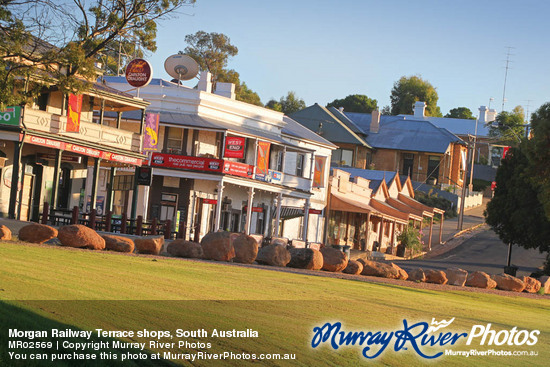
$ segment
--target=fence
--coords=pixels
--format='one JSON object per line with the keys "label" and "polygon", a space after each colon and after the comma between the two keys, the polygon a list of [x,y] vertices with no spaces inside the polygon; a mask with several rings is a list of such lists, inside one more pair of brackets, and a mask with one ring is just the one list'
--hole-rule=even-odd
{"label": "fence", "polygon": [[80,213],[79,209],[76,205],[72,210],[60,209],[50,209],[49,203],[44,202],[43,210],[39,217],[39,221],[43,224],[49,224],[55,226],[78,224],[84,225],[95,230],[100,231],[140,236],[153,235],[163,235],[165,239],[184,238],[186,226],[183,220],[179,223],[178,231],[173,230],[173,225],[172,220],[160,221],[156,218],[149,222],[144,220],[142,216],[135,218],[128,218],[126,212],[119,216],[113,216],[111,210],[102,216],[97,215],[96,209],[91,210],[90,213]]}

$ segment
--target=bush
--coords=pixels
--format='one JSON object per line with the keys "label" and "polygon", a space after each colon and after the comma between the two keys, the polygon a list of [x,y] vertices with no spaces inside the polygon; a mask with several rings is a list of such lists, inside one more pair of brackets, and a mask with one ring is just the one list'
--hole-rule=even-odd
{"label": "bush", "polygon": [[409,250],[410,248],[411,254],[422,251],[423,247],[422,234],[417,229],[410,225],[409,225],[397,236],[397,240],[402,244]]}
{"label": "bush", "polygon": [[445,218],[450,219],[448,218],[453,218],[457,216],[456,208],[453,207],[452,203],[448,200],[444,198],[439,197],[435,195],[430,195],[420,191],[415,191],[415,199],[425,205],[445,210]]}
{"label": "bush", "polygon": [[480,179],[475,179],[475,177],[472,181],[473,187],[473,191],[481,192],[491,185],[491,182],[489,181],[484,180]]}

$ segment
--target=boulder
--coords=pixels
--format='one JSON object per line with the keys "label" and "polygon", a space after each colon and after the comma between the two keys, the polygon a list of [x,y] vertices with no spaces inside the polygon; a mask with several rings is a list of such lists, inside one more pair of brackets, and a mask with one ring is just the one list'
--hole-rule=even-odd
{"label": "boulder", "polygon": [[541,288],[545,289],[544,290],[544,294],[550,294],[550,276],[542,276],[540,279],[541,284]]}
{"label": "boulder", "polygon": [[475,271],[477,272],[470,273],[467,278],[465,285],[471,287],[490,289],[494,289],[497,284],[487,273],[480,271]]}
{"label": "boulder", "polygon": [[393,263],[391,263],[391,266],[398,271],[399,275],[398,279],[406,280],[408,279],[408,275],[406,271],[395,264]]}
{"label": "boulder", "polygon": [[324,247],[321,251],[323,258],[323,263],[322,270],[333,272],[338,272],[343,271],[346,267],[348,263],[348,259],[345,253],[337,249],[330,247]]}
{"label": "boulder", "polygon": [[235,251],[231,243],[230,233],[226,231],[220,231],[218,232],[211,232],[205,235],[202,239],[200,243],[203,251],[203,257],[206,259],[218,261],[229,261],[235,257]]}
{"label": "boulder", "polygon": [[158,255],[161,251],[164,244],[164,236],[146,236],[134,240],[135,246],[138,253],[143,254],[147,254]]}
{"label": "boulder", "polygon": [[499,289],[508,291],[521,292],[524,290],[525,286],[524,282],[522,280],[508,274],[504,274],[493,275],[492,278],[497,283],[496,287]]}
{"label": "boulder", "polygon": [[257,241],[254,237],[242,233],[235,237],[232,237],[232,245],[234,249],[235,255],[233,261],[238,263],[251,264],[255,261],[258,253],[259,245]]}
{"label": "boulder", "polygon": [[36,223],[32,223],[21,228],[18,235],[19,240],[27,242],[36,243],[43,243],[49,240],[58,236],[58,230],[52,227],[45,225]]}
{"label": "boulder", "polygon": [[424,282],[426,281],[426,277],[424,272],[422,268],[416,268],[408,273],[408,280],[418,282]]}
{"label": "boulder", "polygon": [[448,280],[447,284],[452,285],[460,286],[461,287],[465,285],[468,276],[468,272],[465,270],[458,268],[448,268],[445,272]]}
{"label": "boulder", "polygon": [[426,281],[426,283],[442,284],[446,284],[448,280],[444,271],[429,269],[425,271]]}
{"label": "boulder", "polygon": [[523,276],[523,280],[525,287],[523,291],[525,292],[532,293],[536,293],[540,290],[541,286],[541,282],[535,278]]}
{"label": "boulder", "polygon": [[105,249],[113,251],[130,253],[134,251],[135,246],[133,241],[129,238],[121,236],[111,235],[100,235],[105,241]]}
{"label": "boulder", "polygon": [[62,245],[71,247],[92,249],[93,250],[101,250],[105,249],[105,240],[94,230],[83,225],[67,225],[59,228],[57,236]]}
{"label": "boulder", "polygon": [[357,259],[363,265],[363,269],[361,275],[381,277],[395,279],[399,279],[400,275],[399,271],[391,265],[385,263],[367,260],[365,259]]}
{"label": "boulder", "polygon": [[284,267],[290,262],[291,258],[290,252],[286,248],[286,246],[280,245],[269,245],[261,248],[258,253],[256,260],[259,264],[263,264],[267,265]]}
{"label": "boulder", "polygon": [[10,229],[8,227],[4,225],[0,225],[0,240],[11,240],[12,238],[12,233]]}
{"label": "boulder", "polygon": [[203,250],[200,244],[195,242],[188,241],[183,239],[177,239],[168,244],[166,250],[171,256],[187,258],[202,258],[203,254]]}
{"label": "boulder", "polygon": [[322,269],[323,265],[323,256],[321,252],[314,249],[308,248],[292,248],[289,250],[291,257],[291,259],[287,266],[288,267],[304,269],[313,270],[318,270]]}
{"label": "boulder", "polygon": [[343,272],[344,273],[348,274],[357,275],[361,274],[362,270],[363,270],[363,266],[359,261],[353,260],[349,260],[347,265]]}

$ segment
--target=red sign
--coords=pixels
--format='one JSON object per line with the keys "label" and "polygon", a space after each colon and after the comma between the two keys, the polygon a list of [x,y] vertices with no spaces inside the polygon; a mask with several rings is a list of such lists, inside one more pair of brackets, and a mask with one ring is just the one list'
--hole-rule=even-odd
{"label": "red sign", "polygon": [[74,144],[67,143],[51,139],[34,136],[30,135],[26,135],[24,141],[26,143],[43,146],[56,149],[64,150],[75,153],[92,157],[97,158],[140,166],[142,163],[142,159],[127,156],[110,152],[103,151],[95,149]]}
{"label": "red sign", "polygon": [[322,214],[322,210],[313,209],[309,209],[309,214]]}
{"label": "red sign", "polygon": [[82,106],[82,100],[83,96],[79,95],[69,94],[66,131],[69,132],[79,132],[80,128],[80,122]]}
{"label": "red sign", "polygon": [[202,199],[204,204],[216,205],[218,201],[216,200],[218,199]]}
{"label": "red sign", "polygon": [[231,137],[227,136],[225,140],[225,144],[224,157],[229,158],[238,158],[242,159],[244,156],[245,137]]}
{"label": "red sign", "polygon": [[142,59],[133,59],[127,66],[125,75],[127,81],[131,86],[139,88],[148,85],[152,78],[152,68],[151,64],[147,61]]}
{"label": "red sign", "polygon": [[170,168],[175,168],[198,171],[217,172],[222,172],[223,160],[207,158],[165,154],[161,153],[153,153],[151,161],[151,165],[154,166]]}
{"label": "red sign", "polygon": [[[252,212],[255,212],[260,213],[264,211],[265,210],[261,207],[252,207]],[[244,206],[243,210],[246,211],[247,211],[247,206]]]}
{"label": "red sign", "polygon": [[223,169],[223,173],[229,174],[242,177],[253,178],[254,168],[252,165],[236,162],[224,161]]}

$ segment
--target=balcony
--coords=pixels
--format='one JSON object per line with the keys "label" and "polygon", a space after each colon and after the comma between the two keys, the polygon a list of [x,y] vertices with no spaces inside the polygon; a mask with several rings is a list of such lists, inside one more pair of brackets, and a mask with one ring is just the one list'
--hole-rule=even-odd
{"label": "balcony", "polygon": [[72,138],[87,142],[103,145],[135,152],[140,152],[141,136],[136,133],[107,126],[97,124],[92,122],[81,120],[80,128],[80,132],[66,132],[67,117],[49,113],[45,111],[26,108],[24,113],[24,121],[26,128]]}

